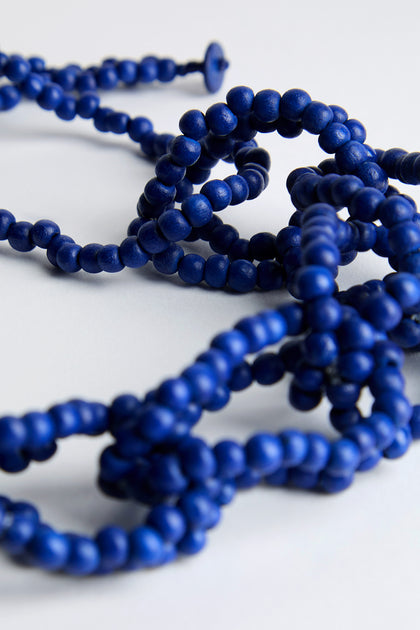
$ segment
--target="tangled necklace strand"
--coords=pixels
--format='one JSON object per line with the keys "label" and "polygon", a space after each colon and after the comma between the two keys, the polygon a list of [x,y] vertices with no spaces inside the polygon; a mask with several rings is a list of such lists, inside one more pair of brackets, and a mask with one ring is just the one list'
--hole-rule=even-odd
{"label": "tangled necklace strand", "polygon": [[[150,507],[144,522],[129,532],[110,524],[92,537],[60,532],[41,520],[38,510],[31,504],[0,497],[0,545],[5,551],[43,569],[83,575],[162,565],[182,554],[193,555],[205,547],[207,531],[219,523],[222,506],[229,504],[238,490],[264,484],[337,492],[349,487],[357,472],[373,469],[383,457],[393,459],[405,454],[413,439],[420,437],[420,407],[407,400],[402,369],[405,349],[420,345],[420,218],[413,200],[389,184],[388,177],[410,184],[420,184],[420,154],[396,149],[376,150],[367,145],[365,128],[341,108],[313,101],[305,91],[293,88],[282,95],[270,88],[256,93],[244,85],[229,90],[225,103],[215,103],[205,113],[191,109],[180,118],[181,135],[157,134],[147,117],[136,117],[101,106],[98,91],[158,81],[167,82],[191,72],[203,72],[207,89],[213,93],[220,87],[227,64],[219,44],[209,45],[203,62],[180,63],[148,56],[139,61],[110,59],[86,69],[74,64],[58,69],[47,67],[42,59],[0,54],[0,74],[7,82],[0,87],[0,110],[11,110],[25,97],[67,122],[77,117],[92,119],[97,131],[128,135],[155,164],[155,176],[147,183],[137,205],[138,216],[128,225],[127,236],[120,245],[78,244],[51,220],[17,221],[9,210],[0,210],[0,237],[16,250],[25,253],[37,247],[45,249],[49,262],[64,272],[112,273],[152,263],[157,272],[178,276],[186,283],[239,292],[288,290],[293,300],[243,319],[231,329],[215,336],[206,350],[178,375],[165,380],[144,396],[120,395],[110,404],[73,400],[22,416],[0,418],[0,468],[9,473],[21,472],[33,461],[44,462],[55,454],[58,440],[78,433],[93,436],[109,432],[114,441],[101,454],[98,481],[100,489],[111,497],[136,500]],[[278,382],[290,372],[289,403],[301,412],[313,409],[325,398],[330,402],[330,422],[340,435],[332,441],[320,433],[288,429],[276,434],[258,431],[243,444],[225,439],[212,446],[194,433],[203,411],[218,412],[228,404],[232,393],[242,391],[255,382],[267,386]],[[316,166],[293,170],[286,183],[294,209],[288,224],[275,235],[263,231],[246,240],[218,215],[226,208],[258,197],[269,183],[270,156],[254,139],[257,133],[276,132],[284,138],[297,137],[303,130],[317,136],[320,148],[332,156]],[[371,280],[341,292],[336,282],[339,266],[351,263],[359,253],[370,250],[387,259],[393,271],[382,280]],[[207,257],[185,252],[180,242],[207,241],[212,252]],[[224,179],[211,179],[212,170],[220,160],[233,164],[234,173]],[[374,397],[370,414],[363,416],[356,403],[365,388]],[[347,220],[336,212],[346,208]]]}

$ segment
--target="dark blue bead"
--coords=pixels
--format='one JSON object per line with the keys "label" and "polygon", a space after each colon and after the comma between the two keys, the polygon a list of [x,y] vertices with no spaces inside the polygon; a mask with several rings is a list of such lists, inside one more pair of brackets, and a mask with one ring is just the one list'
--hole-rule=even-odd
{"label": "dark blue bead", "polygon": [[[130,236],[124,240],[119,247],[118,252],[122,265],[132,268],[138,268],[144,266],[150,259],[149,255],[140,247],[136,236]],[[82,268],[85,268],[82,261],[83,247],[80,257]],[[98,262],[98,270],[100,270]]]}
{"label": "dark blue bead", "polygon": [[31,563],[41,568],[54,571],[62,569],[66,565],[70,549],[70,545],[67,536],[41,526],[37,530],[27,545],[26,550]]}
{"label": "dark blue bead", "polygon": [[15,223],[10,224],[7,234],[8,241],[12,248],[18,251],[22,252],[26,252],[30,251],[34,249],[35,245],[32,240],[31,236],[32,224],[28,222],[24,221],[20,221]]}
{"label": "dark blue bead", "polygon": [[170,148],[171,155],[175,162],[181,166],[190,166],[196,162],[199,159],[201,151],[201,146],[196,140],[183,136],[178,136],[171,141]]}
{"label": "dark blue bead", "polygon": [[37,98],[37,102],[43,109],[50,110],[55,110],[61,102],[63,98],[64,94],[63,89],[59,85],[52,83],[46,83]]}
{"label": "dark blue bead", "polygon": [[164,251],[153,255],[152,260],[155,269],[161,273],[168,275],[174,274],[178,270],[178,266],[180,261],[184,255],[184,252],[182,248],[174,243],[171,243],[168,248]]}
{"label": "dark blue bead", "polygon": [[56,256],[56,263],[58,267],[67,273],[74,273],[80,270],[81,266],[79,260],[79,255],[82,247],[74,243],[64,243],[58,250]]}
{"label": "dark blue bead", "polygon": [[96,79],[99,89],[110,90],[117,86],[118,80],[118,74],[115,67],[110,64],[106,64],[99,68],[96,74]]}
{"label": "dark blue bead", "polygon": [[201,188],[200,193],[208,199],[214,211],[217,212],[226,208],[232,202],[232,191],[230,187],[226,182],[219,180],[213,180],[208,182]]}
{"label": "dark blue bead", "polygon": [[298,121],[301,117],[306,107],[310,104],[311,100],[310,96],[305,91],[297,89],[291,89],[284,93],[281,98],[280,107],[280,114],[287,120],[294,121]]}
{"label": "dark blue bead", "polygon": [[351,134],[351,139],[360,143],[364,143],[366,139],[366,131],[363,125],[358,120],[354,119],[349,119],[345,121],[345,125],[349,130]]}
{"label": "dark blue bead", "polygon": [[76,105],[76,112],[80,117],[88,119],[93,117],[99,106],[100,100],[98,96],[95,92],[89,92],[84,94],[77,100]]}
{"label": "dark blue bead", "polygon": [[198,284],[202,281],[204,277],[205,259],[199,255],[193,254],[188,254],[181,259],[179,263],[178,270],[180,278],[185,282],[189,284]]}
{"label": "dark blue bead", "polygon": [[246,260],[236,260],[231,263],[228,274],[228,286],[235,291],[242,293],[250,291],[255,287],[257,278],[257,271],[254,265],[250,262]]}
{"label": "dark blue bead", "polygon": [[302,125],[304,129],[313,134],[318,134],[333,120],[333,112],[330,107],[320,102],[312,101],[304,110],[302,118]]}
{"label": "dark blue bead", "polygon": [[7,210],[1,209],[0,212],[0,240],[6,240],[8,237],[8,233],[11,226],[16,223],[14,215]]}
{"label": "dark blue bead", "polygon": [[180,131],[186,136],[195,140],[199,140],[207,135],[208,132],[206,120],[202,112],[198,110],[188,110],[181,118],[179,124]]}
{"label": "dark blue bead", "polygon": [[116,64],[116,69],[119,80],[123,81],[126,85],[132,85],[136,83],[137,77],[137,66],[136,62],[129,60],[122,60]]}
{"label": "dark blue bead", "polygon": [[153,57],[147,57],[143,59],[138,65],[137,74],[137,80],[144,83],[148,83],[152,82],[158,78],[158,60]]}
{"label": "dark blue bead", "polygon": [[261,121],[269,123],[277,120],[279,116],[280,100],[280,94],[273,90],[266,89],[261,91],[256,94],[253,103],[253,112]]}
{"label": "dark blue bead", "polygon": [[192,226],[199,227],[206,225],[211,219],[213,210],[209,200],[203,194],[195,194],[186,199],[181,205],[182,211]]}
{"label": "dark blue bead", "polygon": [[347,127],[339,122],[332,122],[320,133],[318,141],[320,147],[327,153],[334,153],[342,146],[351,140],[351,134]]}
{"label": "dark blue bead", "polygon": [[207,125],[210,131],[211,131],[218,136],[225,136],[231,133],[235,128],[237,124],[237,118],[229,108],[228,106],[223,103],[218,103],[211,106],[207,111],[205,116]]}
{"label": "dark blue bead", "polygon": [[92,243],[83,247],[80,251],[78,255],[79,264],[83,270],[89,273],[98,273],[102,271],[97,259],[99,251],[102,249],[102,245],[94,243]]}
{"label": "dark blue bead", "polygon": [[230,90],[227,95],[227,103],[232,112],[238,116],[245,116],[250,113],[253,104],[254,98],[253,92],[250,88],[243,86],[238,86]]}

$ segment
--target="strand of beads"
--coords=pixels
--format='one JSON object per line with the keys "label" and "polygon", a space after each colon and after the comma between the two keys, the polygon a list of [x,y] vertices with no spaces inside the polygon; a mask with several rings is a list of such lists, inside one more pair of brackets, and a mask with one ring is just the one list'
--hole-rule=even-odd
{"label": "strand of beads", "polygon": [[[320,486],[331,493],[349,486],[356,470],[369,470],[383,457],[394,458],[402,455],[419,432],[419,407],[412,407],[404,395],[401,350],[387,338],[414,314],[420,299],[420,286],[416,277],[420,232],[413,202],[388,186],[386,174],[376,161],[387,156],[364,145],[365,131],[358,121],[349,121],[343,109],[312,102],[305,92],[293,89],[282,96],[268,89],[254,96],[249,88],[236,88],[228,94],[227,104],[216,104],[205,113],[189,112],[181,119],[182,136],[173,139],[139,202],[140,217],[130,225],[131,243],[166,273],[182,272],[189,282],[201,282],[210,259],[190,265],[176,243],[181,240],[206,239],[217,253],[217,286],[228,285],[239,292],[253,289],[257,281],[262,288],[278,288],[280,277],[300,302],[246,319],[213,340],[211,347],[177,378],[167,380],[141,400],[129,395],[117,398],[108,410],[101,404],[75,401],[21,418],[3,418],[0,422],[0,465],[11,473],[24,469],[30,460],[43,461],[54,455],[56,439],[75,433],[99,434],[108,429],[116,441],[102,453],[99,484],[106,493],[122,498],[132,497],[152,506],[145,523],[128,534],[117,528],[105,528],[94,538],[59,533],[41,522],[34,507],[1,499],[2,544],[6,550],[44,568],[82,574],[163,564],[179,553],[195,553],[205,545],[205,532],[219,522],[221,506],[230,502],[237,488],[250,487],[264,480],[272,485],[292,484],[306,489]],[[204,410],[218,411],[227,405],[232,391],[241,391],[254,380],[265,385],[279,381],[286,371],[293,373],[289,401],[301,411],[315,407],[325,393],[332,404],[330,419],[343,436],[330,444],[321,434],[286,430],[277,435],[259,432],[242,445],[227,439],[212,447],[190,434]],[[258,195],[268,182],[269,157],[254,145],[255,132],[277,131],[285,137],[294,137],[303,129],[319,134],[320,147],[336,155],[316,168],[300,169],[289,177],[288,186],[296,209],[290,226],[275,236],[263,234],[247,242],[212,214],[232,204],[235,193],[237,203]],[[340,294],[334,281],[340,264],[348,264],[358,252],[370,249],[388,257],[397,274]],[[66,271],[78,270],[83,251],[73,243],[59,241],[47,254]],[[234,161],[238,172],[227,181],[206,181],[218,160]],[[370,416],[363,418],[356,405],[361,390],[368,385],[375,400]],[[121,269],[118,246],[108,246],[109,272]],[[17,224],[3,213],[3,233],[13,244]],[[91,254],[89,271],[101,271],[101,250]],[[263,352],[266,346],[278,343],[285,336],[297,337],[274,352]],[[412,156],[398,172],[404,178],[417,159]],[[349,207],[350,218],[346,223],[335,214],[341,207]],[[38,241],[51,248],[53,238],[66,238],[55,232]],[[191,192],[191,185],[206,182],[198,195]],[[259,353],[251,366],[245,359],[245,354]],[[414,335],[404,337],[404,345],[414,345]],[[248,258],[262,261],[257,271]],[[181,201],[181,210],[174,209],[173,201]]]}

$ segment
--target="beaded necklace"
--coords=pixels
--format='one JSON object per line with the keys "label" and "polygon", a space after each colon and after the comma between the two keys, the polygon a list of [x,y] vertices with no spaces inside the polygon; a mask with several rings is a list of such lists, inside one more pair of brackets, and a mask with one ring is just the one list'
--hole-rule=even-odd
{"label": "beaded necklace", "polygon": [[[57,440],[74,434],[99,435],[109,431],[114,441],[100,457],[99,487],[108,496],[134,499],[150,506],[146,521],[129,532],[114,526],[106,526],[93,537],[59,532],[43,522],[33,505],[0,497],[0,545],[5,551],[43,569],[83,575],[162,565],[180,554],[194,555],[205,546],[206,532],[220,521],[221,507],[231,502],[237,490],[263,483],[337,492],[351,485],[356,471],[371,470],[383,457],[394,460],[406,452],[413,438],[420,437],[420,406],[413,406],[404,394],[403,350],[420,344],[420,225],[414,201],[388,184],[388,176],[410,184],[420,183],[420,154],[396,149],[381,151],[367,146],[364,126],[339,107],[316,102],[303,90],[253,92],[243,85],[229,90],[225,103],[214,104],[204,113],[191,109],[180,118],[181,135],[156,134],[150,120],[101,107],[97,89],[169,80],[201,70],[210,93],[219,89],[227,64],[219,44],[210,44],[203,63],[176,64],[173,60],[146,57],[140,61],[106,59],[101,65],[83,69],[75,64],[52,70],[40,58],[0,55],[0,74],[9,82],[0,88],[0,110],[12,109],[24,96],[68,122],[77,116],[92,120],[99,132],[127,133],[146,155],[156,160],[155,177],[147,183],[137,205],[138,215],[128,226],[127,236],[120,245],[77,244],[52,221],[20,222],[7,210],[0,210],[0,237],[21,253],[43,247],[51,264],[65,272],[114,273],[126,267],[139,268],[150,262],[160,274],[177,274],[184,282],[240,292],[286,288],[295,300],[240,320],[233,329],[218,334],[192,364],[176,376],[165,380],[141,399],[133,395],[118,396],[111,405],[74,399],[45,411],[0,419],[0,469],[13,474],[25,469],[32,460],[42,462],[55,455]],[[341,436],[333,441],[318,433],[287,429],[278,434],[259,432],[242,444],[225,439],[212,446],[191,433],[204,411],[216,412],[227,406],[232,393],[244,390],[254,382],[267,386],[279,381],[290,372],[289,401],[299,411],[314,409],[325,396],[331,404],[330,421]],[[224,224],[217,214],[226,208],[256,198],[267,186],[271,157],[253,140],[257,133],[276,132],[287,138],[297,137],[304,130],[317,136],[321,149],[334,156],[316,166],[295,169],[286,180],[294,210],[288,225],[276,235],[263,232],[244,240],[233,226]],[[335,281],[339,266],[351,263],[359,251],[369,250],[388,259],[394,273],[341,292]],[[214,253],[207,257],[185,253],[179,242],[206,241]],[[236,172],[222,180],[209,178],[219,159],[234,165]],[[356,403],[366,387],[374,398],[370,415],[363,417]],[[345,207],[349,213],[347,221],[336,214]]]}

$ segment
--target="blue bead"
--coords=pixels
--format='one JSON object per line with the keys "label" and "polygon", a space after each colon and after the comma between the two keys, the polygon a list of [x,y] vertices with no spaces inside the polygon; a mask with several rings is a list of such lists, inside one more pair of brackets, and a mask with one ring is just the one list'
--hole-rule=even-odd
{"label": "blue bead", "polygon": [[325,127],[333,120],[333,112],[330,107],[320,102],[312,101],[304,110],[302,118],[302,125],[304,129],[313,134],[320,134]]}
{"label": "blue bead", "polygon": [[240,175],[232,175],[224,179],[225,183],[227,183],[231,190],[232,194],[232,199],[229,205],[237,205],[241,203],[247,199],[249,195],[249,189],[248,184],[245,178]]}
{"label": "blue bead", "polygon": [[204,276],[205,261],[203,257],[195,254],[187,254],[180,262],[178,268],[179,275],[181,279],[185,282],[189,284],[199,284],[203,280]]}
{"label": "blue bead", "polygon": [[283,448],[283,467],[288,468],[300,465],[302,464],[306,457],[308,452],[308,440],[306,436],[298,430],[289,429],[281,432],[280,437]]}
{"label": "blue bead", "polygon": [[319,404],[321,400],[321,394],[319,390],[315,391],[306,391],[299,386],[299,385],[294,378],[289,389],[289,401],[292,406],[296,409],[303,411],[308,411],[315,408]]}
{"label": "blue bead", "polygon": [[113,526],[109,526],[99,531],[95,539],[100,555],[100,570],[105,571],[114,571],[122,567],[127,563],[129,555],[129,542],[127,534],[123,529]]}
{"label": "blue bead", "polygon": [[228,283],[230,288],[235,291],[242,293],[250,291],[255,287],[257,278],[257,271],[255,267],[251,262],[244,260],[236,260],[231,263],[228,275]]}
{"label": "blue bead", "polygon": [[44,85],[44,80],[38,74],[30,73],[25,79],[21,85],[22,94],[28,99],[35,100],[42,90]]}
{"label": "blue bead", "polygon": [[284,93],[281,98],[280,107],[280,114],[286,119],[292,121],[298,121],[301,117],[304,111],[311,101],[309,94],[302,90],[296,89],[291,89]]}
{"label": "blue bead", "polygon": [[67,562],[70,550],[70,544],[66,535],[54,531],[41,526],[36,530],[34,535],[29,542],[26,548],[26,552],[32,564],[41,568],[52,571],[63,569]]}
{"label": "blue bead", "polygon": [[364,301],[362,312],[364,317],[370,321],[378,330],[389,330],[393,328],[398,324],[402,317],[402,311],[400,306],[396,300],[386,294],[376,294],[368,296]]}
{"label": "blue bead", "polygon": [[174,413],[167,407],[159,405],[154,405],[150,403],[146,403],[138,412],[136,415],[136,429],[142,438],[155,442],[160,442],[170,433],[174,425],[175,419]]}
{"label": "blue bead", "polygon": [[127,60],[122,60],[116,64],[116,69],[119,80],[123,81],[126,85],[134,85],[137,79],[137,65],[135,61]]}
{"label": "blue bead", "polygon": [[204,271],[204,281],[210,286],[216,288],[223,288],[226,284],[230,265],[229,261],[225,256],[219,255],[212,255],[206,260]]}
{"label": "blue bead", "polygon": [[380,451],[386,448],[391,444],[395,437],[396,429],[390,417],[382,412],[373,412],[370,416],[365,419],[366,424],[374,431],[376,440],[376,446]]}
{"label": "blue bead", "polygon": [[109,90],[113,89],[118,83],[118,75],[116,69],[110,64],[101,66],[96,73],[96,79],[99,89]]}
{"label": "blue bead", "polygon": [[177,543],[182,539],[186,532],[186,523],[185,518],[181,511],[176,507],[162,504],[154,507],[148,515],[146,523],[157,531],[161,536],[165,542]]}
{"label": "blue bead", "polygon": [[409,427],[401,427],[396,433],[393,442],[385,449],[383,453],[386,458],[390,459],[394,459],[402,456],[408,449],[412,441],[412,436]]}
{"label": "blue bead", "polygon": [[56,436],[54,423],[52,417],[46,413],[37,413],[34,412],[24,415],[22,419],[25,424],[26,433],[25,448],[30,449],[38,449],[47,446],[53,442]]}
{"label": "blue bead", "polygon": [[321,149],[328,153],[334,153],[342,146],[351,140],[351,135],[349,129],[344,125],[339,122],[332,122],[326,126],[319,136],[318,142]]}
{"label": "blue bead", "polygon": [[344,123],[348,120],[348,115],[346,111],[341,107],[336,105],[330,105],[331,110],[332,109],[334,116],[333,120],[336,122]]}
{"label": "blue bead", "polygon": [[210,245],[213,250],[220,254],[227,254],[233,245],[239,238],[239,234],[237,230],[233,227],[229,225],[225,225],[221,224],[223,225],[218,226],[212,231],[209,242]]}
{"label": "blue bead", "polygon": [[18,222],[10,223],[7,233],[7,237],[10,245],[16,250],[22,252],[27,252],[32,250],[35,246],[31,237],[32,224],[25,221],[20,221]]}
{"label": "blue bead", "polygon": [[329,270],[317,265],[311,265],[309,266],[298,270],[294,278],[292,294],[299,299],[305,300],[312,300],[319,297],[331,295],[335,289],[334,279]]}
{"label": "blue bead", "polygon": [[374,362],[372,356],[368,353],[364,351],[353,351],[341,355],[338,361],[338,365],[337,365],[340,376],[345,380],[356,382],[364,382],[370,375],[374,367]]}
{"label": "blue bead", "polygon": [[41,220],[36,222],[33,226],[31,230],[31,238],[33,242],[36,246],[47,249],[53,237],[60,233],[60,230],[58,226],[55,222],[47,220]]}
{"label": "blue bead", "polygon": [[78,260],[80,265],[83,270],[89,273],[98,273],[102,271],[97,259],[99,251],[102,249],[102,245],[92,243],[83,247],[80,251],[78,256]]}
{"label": "blue bead", "polygon": [[8,237],[8,233],[11,226],[16,223],[14,215],[7,210],[1,209],[0,212],[0,240],[6,240]]}
{"label": "blue bead", "polygon": [[[144,266],[150,259],[149,255],[142,249],[138,243],[136,236],[129,236],[120,244],[118,252],[122,265],[132,268],[138,268]],[[83,247],[80,257],[81,267],[85,269],[82,260]],[[100,271],[98,263],[98,271]]]}
{"label": "blue bead", "polygon": [[167,240],[173,242],[185,239],[191,232],[191,225],[179,210],[171,209],[162,213],[158,220],[158,224],[162,233]]}
{"label": "blue bead", "polygon": [[279,468],[282,463],[283,449],[281,441],[275,436],[265,433],[257,433],[247,441],[245,446],[246,460],[250,468],[262,474],[269,474]]}
{"label": "blue bead", "polygon": [[264,177],[261,173],[257,168],[248,168],[244,169],[240,169],[239,174],[246,182],[248,186],[248,199],[254,199],[259,196],[266,186]]}
{"label": "blue bead", "polygon": [[363,125],[358,120],[354,119],[349,119],[345,121],[345,125],[349,130],[351,134],[351,139],[360,143],[364,143],[366,139],[366,131]]}
{"label": "blue bead", "polygon": [[197,553],[202,550],[206,542],[206,538],[205,531],[197,529],[192,531],[188,531],[186,534],[178,544],[177,547],[180,552],[187,555],[192,555]]}
{"label": "blue bead", "polygon": [[152,82],[158,78],[158,63],[157,59],[152,57],[148,57],[143,59],[138,65],[137,72],[137,80],[143,83],[148,83]]}
{"label": "blue bead", "polygon": [[255,381],[262,385],[270,385],[279,381],[283,376],[285,371],[284,364],[280,357],[276,354],[272,353],[266,353],[259,356],[254,362],[252,368],[252,375]]}
{"label": "blue bead", "polygon": [[191,388],[193,400],[199,404],[204,404],[210,401],[217,386],[217,379],[214,370],[206,363],[197,362],[192,365],[182,372],[182,376],[187,380]]}
{"label": "blue bead", "polygon": [[158,402],[163,405],[169,407],[174,410],[183,410],[190,404],[192,395],[191,388],[187,380],[183,378],[177,378],[175,379],[169,379],[164,381],[159,387],[156,394]]}
{"label": "blue bead", "polygon": [[174,274],[178,269],[178,265],[184,254],[183,249],[179,246],[173,243],[171,243],[167,249],[163,252],[156,254],[152,256],[152,261],[155,269],[161,273],[168,275]]}
{"label": "blue bead", "polygon": [[186,199],[181,205],[182,211],[192,226],[199,227],[206,225],[212,216],[213,209],[207,197],[201,194],[195,194]]}
{"label": "blue bead", "polygon": [[227,353],[226,352],[213,348],[201,354],[197,357],[197,361],[208,364],[213,370],[220,382],[227,382],[232,374],[232,363]]}
{"label": "blue bead", "polygon": [[283,269],[278,262],[269,260],[264,260],[257,266],[257,284],[262,290],[267,291],[279,289],[283,287]]}
{"label": "blue bead", "polygon": [[77,100],[76,105],[76,113],[82,118],[88,119],[94,116],[99,106],[100,100],[98,96],[95,92],[87,92]]}
{"label": "blue bead", "polygon": [[245,389],[251,385],[253,380],[252,370],[250,365],[245,361],[240,364],[234,367],[231,377],[228,383],[228,386],[231,391],[241,391]]}
{"label": "blue bead", "polygon": [[158,80],[162,82],[168,82],[172,81],[175,77],[177,72],[177,67],[175,62],[171,59],[165,58],[167,59],[160,59],[158,62]]}
{"label": "blue bead", "polygon": [[4,68],[4,73],[9,80],[15,83],[18,83],[24,80],[29,73],[31,69],[30,65],[24,58],[17,55],[12,55],[9,59]]}
{"label": "blue bead", "polygon": [[105,125],[109,131],[118,134],[122,134],[126,132],[128,124],[130,119],[128,115],[122,112],[113,112],[115,111],[107,113],[105,121]]}
{"label": "blue bead", "polygon": [[408,399],[403,394],[396,391],[383,391],[377,396],[372,408],[372,410],[382,412],[391,418],[395,425],[399,427],[407,425],[411,418],[413,409]]}
{"label": "blue bead", "polygon": [[189,491],[181,497],[178,503],[178,507],[185,517],[188,525],[193,530],[208,529],[212,523],[214,504],[211,500],[206,492],[198,491]]}
{"label": "blue bead", "polygon": [[325,332],[313,332],[305,339],[305,347],[307,354],[306,356],[309,363],[316,367],[326,367],[338,356],[338,348],[335,336],[334,334]]}
{"label": "blue bead", "polygon": [[185,136],[178,136],[171,141],[170,146],[170,152],[174,162],[182,166],[191,166],[199,159],[201,152],[201,147],[200,143],[193,139]]}
{"label": "blue bead", "polygon": [[377,189],[381,192],[386,192],[388,187],[388,178],[382,168],[375,162],[367,160],[360,164],[355,171],[355,175],[359,177],[367,187],[372,187]]}
{"label": "blue bead", "polygon": [[354,473],[349,473],[345,475],[332,475],[325,471],[322,474],[320,479],[322,487],[326,492],[333,493],[340,492],[346,489],[350,486],[352,482],[354,477]]}
{"label": "blue bead", "polygon": [[150,120],[144,117],[137,117],[130,120],[127,127],[129,136],[133,141],[138,142],[142,142],[143,139],[153,132],[153,126]]}
{"label": "blue bead", "polygon": [[195,140],[199,140],[206,136],[208,132],[206,120],[202,112],[198,110],[188,110],[181,118],[179,124],[180,131],[186,136]]}
{"label": "blue bead", "polygon": [[360,451],[357,445],[351,440],[345,438],[344,437],[331,445],[330,457],[326,469],[327,474],[340,477],[340,476],[352,474],[356,469],[360,462]]}
{"label": "blue bead", "polygon": [[22,419],[8,416],[0,418],[0,452],[5,453],[12,451],[17,451],[22,448],[27,438],[27,433],[25,425]]}
{"label": "blue bead", "polygon": [[46,83],[37,98],[37,102],[43,109],[50,110],[55,110],[61,102],[63,98],[64,94],[63,90],[59,85],[52,83]]}
{"label": "blue bead", "polygon": [[57,435],[60,438],[69,436],[79,432],[81,428],[81,418],[79,413],[73,405],[69,404],[63,404],[59,405],[56,405],[50,408],[49,412],[55,424]]}
{"label": "blue bead", "polygon": [[146,185],[144,190],[144,194],[148,202],[153,205],[162,205],[167,204],[174,200],[175,196],[175,188],[173,185],[169,186],[166,186],[160,182],[157,178],[152,178]]}
{"label": "blue bead", "polygon": [[232,362],[232,365],[238,365],[249,351],[249,344],[247,339],[244,334],[236,330],[221,333],[214,338],[211,343],[211,347],[225,352],[230,358]]}
{"label": "blue bead", "polygon": [[93,540],[87,537],[80,536],[72,534],[74,535],[69,536],[70,548],[68,559],[64,568],[65,572],[74,575],[87,575],[93,573],[99,567],[100,561],[99,551],[97,546]]}
{"label": "blue bead", "polygon": [[306,437],[307,439],[307,449],[306,454],[303,460],[300,464],[300,469],[308,473],[317,473],[325,467],[330,455],[330,445],[327,439],[322,435],[314,433],[308,433]]}
{"label": "blue bead", "polygon": [[279,117],[280,101],[280,94],[276,91],[267,89],[261,91],[256,94],[253,103],[253,112],[261,121],[269,123],[276,121]]}
{"label": "blue bead", "polygon": [[164,557],[164,546],[162,538],[154,528],[147,526],[140,526],[129,533],[130,551],[129,555],[130,563],[131,568],[151,567],[161,563]]}
{"label": "blue bead", "polygon": [[151,221],[141,226],[137,238],[142,249],[151,254],[163,252],[169,245],[168,239],[164,238],[157,226],[156,222]]}
{"label": "blue bead", "polygon": [[58,250],[56,256],[56,263],[58,267],[67,273],[74,273],[80,270],[81,266],[79,260],[79,254],[81,250],[81,246],[74,243],[64,243]]}
{"label": "blue bead", "polygon": [[222,103],[216,103],[207,110],[205,115],[206,123],[210,131],[211,131],[218,136],[225,136],[230,134],[235,128],[237,124],[237,117],[232,112],[226,104]]}
{"label": "blue bead", "polygon": [[232,191],[230,187],[226,182],[219,180],[213,180],[208,182],[201,188],[200,193],[208,199],[214,211],[217,212],[226,208],[232,202]]}
{"label": "blue bead", "polygon": [[238,86],[230,90],[227,95],[227,103],[232,112],[238,116],[245,116],[251,112],[252,107],[254,99],[254,95],[253,91],[249,88],[244,86]]}

